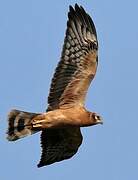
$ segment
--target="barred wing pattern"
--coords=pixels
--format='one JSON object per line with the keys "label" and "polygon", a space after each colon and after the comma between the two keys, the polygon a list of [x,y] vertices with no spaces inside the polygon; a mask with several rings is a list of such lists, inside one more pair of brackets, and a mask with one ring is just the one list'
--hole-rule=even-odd
{"label": "barred wing pattern", "polygon": [[[86,93],[88,88],[91,81],[94,77],[96,72],[98,60],[97,52],[98,48],[98,44],[95,26],[91,18],[90,17],[80,5],[80,7],[76,4],[74,9],[71,5],[70,10],[68,14],[68,18],[66,34],[60,62],[56,68],[54,76],[52,80],[50,91],[48,99],[48,107],[47,111],[49,111],[60,108],[68,108],[75,105],[83,105],[84,103]],[[82,141],[82,136],[79,128],[64,128],[66,129],[46,130],[42,131],[41,139],[42,147],[42,154],[40,162],[37,167],[40,167],[46,165],[72,157],[77,151]]]}
{"label": "barred wing pattern", "polygon": [[[58,108],[62,100],[62,96],[64,92],[69,86],[72,82],[78,79],[82,80],[81,74],[86,79],[88,78],[86,74],[86,71],[90,71],[90,74],[95,75],[96,68],[97,66],[97,62],[92,62],[96,60],[96,58],[95,57],[91,59],[90,60],[91,56],[97,56],[97,51],[98,45],[96,32],[94,24],[91,19],[89,15],[85,12],[83,8],[76,5],[74,10],[70,5],[70,11],[68,15],[69,19],[67,23],[66,37],[65,37],[63,49],[61,59],[56,69],[52,82],[48,99],[49,109]],[[74,86],[74,90],[78,88],[78,84]],[[72,91],[71,90],[71,95],[74,95]],[[91,65],[92,63],[92,68],[91,69]],[[69,101],[68,104],[70,103]]]}

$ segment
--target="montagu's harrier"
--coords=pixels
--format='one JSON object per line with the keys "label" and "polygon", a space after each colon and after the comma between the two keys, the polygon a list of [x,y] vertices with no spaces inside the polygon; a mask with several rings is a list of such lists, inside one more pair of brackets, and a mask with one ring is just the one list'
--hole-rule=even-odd
{"label": "montagu's harrier", "polygon": [[98,62],[98,44],[96,30],[93,22],[91,18],[85,11],[82,6],[78,6],[77,3],[74,8],[71,5],[69,8],[67,27],[61,58],[55,71],[52,81],[49,95],[48,100],[48,107],[46,113],[34,113],[26,112],[18,110],[13,110],[9,113],[8,118],[8,135],[7,139],[10,141],[14,141],[21,138],[39,131],[42,131],[41,138],[42,153],[40,163],[39,161],[38,167],[41,167],[47,165],[70,158],[76,153],[78,149],[82,142],[82,137],[80,127],[93,126],[91,125],[102,124],[102,120],[100,116],[96,113],[87,111],[84,106],[85,99],[88,88],[96,73]]}

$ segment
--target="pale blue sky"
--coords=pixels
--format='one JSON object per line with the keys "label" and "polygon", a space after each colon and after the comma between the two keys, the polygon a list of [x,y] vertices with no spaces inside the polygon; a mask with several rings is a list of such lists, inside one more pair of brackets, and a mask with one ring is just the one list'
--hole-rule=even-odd
{"label": "pale blue sky", "polygon": [[[82,180],[86,179],[103,180],[123,180],[138,179],[138,119],[137,115],[138,109],[138,25],[137,21],[138,15],[138,0],[127,1],[95,0],[87,1],[81,0],[77,1],[71,0],[50,1],[42,0],[25,0],[21,1],[17,0],[0,0],[0,84],[0,118],[1,122],[0,139],[0,180],[18,179],[22,180],[27,179],[39,180],[41,179],[56,180],[60,179],[73,180],[77,179]],[[88,13],[93,17],[97,30],[99,42],[99,65],[97,75],[87,95],[86,107],[90,110],[98,112],[103,116],[104,121],[104,125],[86,128],[82,130],[84,138],[83,143],[78,152],[72,159],[64,161],[39,169],[36,166],[40,157],[40,147],[39,134],[37,134],[13,143],[8,142],[5,138],[5,132],[7,128],[7,114],[11,108],[15,108],[27,111],[38,112],[44,112],[47,104],[46,99],[48,95],[50,81],[57,63],[59,59],[63,42],[66,26],[68,7],[69,4],[74,5],[76,2],[84,6]]]}

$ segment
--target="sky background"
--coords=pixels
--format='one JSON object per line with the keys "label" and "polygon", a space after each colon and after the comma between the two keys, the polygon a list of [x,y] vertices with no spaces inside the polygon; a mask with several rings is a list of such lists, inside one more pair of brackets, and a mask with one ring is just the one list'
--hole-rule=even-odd
{"label": "sky background", "polygon": [[[22,180],[26,179],[41,180],[39,179],[55,180],[62,179],[71,180],[80,179],[78,180],[90,179],[99,180],[103,179],[108,180],[123,180],[138,179],[138,78],[138,24],[137,20],[138,16],[138,0],[133,0],[129,1],[123,0],[118,0],[114,1],[108,0],[94,0],[88,1],[80,0],[76,1],[72,0],[49,1],[43,0],[25,0],[21,1],[17,0],[0,0],[0,169],[0,180],[18,179]],[[102,116],[105,124],[81,129],[84,137],[83,142],[78,152],[72,159],[53,164],[53,165],[38,169],[36,166],[40,158],[40,146],[39,133],[15,142],[9,142],[6,140],[7,118],[7,114],[11,109],[15,108],[27,111],[38,112],[44,112],[46,108],[50,82],[55,68],[59,60],[64,38],[66,26],[68,7],[71,3],[73,6],[76,2],[84,7],[88,13],[92,16],[96,26],[99,42],[99,65],[96,77],[89,89],[86,102],[86,106],[89,110],[99,112]]]}

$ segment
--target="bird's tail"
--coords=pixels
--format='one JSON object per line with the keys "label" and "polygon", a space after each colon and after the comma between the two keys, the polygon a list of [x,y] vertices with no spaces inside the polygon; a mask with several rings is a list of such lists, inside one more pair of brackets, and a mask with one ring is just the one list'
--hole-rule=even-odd
{"label": "bird's tail", "polygon": [[40,130],[32,128],[31,121],[35,116],[40,115],[36,113],[25,112],[17,110],[13,110],[9,113],[8,118],[8,127],[7,136],[8,134],[7,139],[10,141],[14,141],[21,138],[25,137],[25,136],[33,134],[39,131]]}

